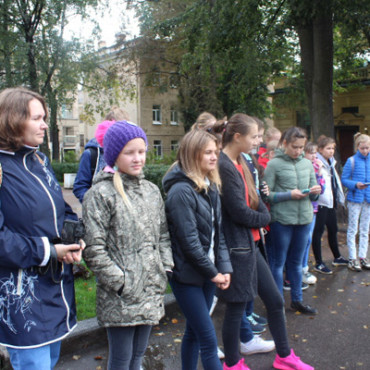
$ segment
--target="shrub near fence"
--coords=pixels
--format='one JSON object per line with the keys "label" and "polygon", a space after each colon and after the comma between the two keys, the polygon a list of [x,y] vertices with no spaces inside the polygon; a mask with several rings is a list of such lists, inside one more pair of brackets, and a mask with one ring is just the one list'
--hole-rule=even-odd
{"label": "shrub near fence", "polygon": [[52,162],[52,164],[51,164],[57,179],[59,182],[63,183],[64,179],[64,173],[77,173],[79,164],[78,162],[74,163],[68,163],[62,162],[64,163],[56,162]]}
{"label": "shrub near fence", "polygon": [[[145,178],[150,181],[154,183],[160,188],[162,195],[164,195],[162,188],[162,179],[166,172],[170,166],[163,164],[147,164],[144,169]],[[64,173],[77,173],[78,169],[79,163],[66,163],[52,162],[52,166],[56,176],[57,180],[62,183],[64,180]]]}

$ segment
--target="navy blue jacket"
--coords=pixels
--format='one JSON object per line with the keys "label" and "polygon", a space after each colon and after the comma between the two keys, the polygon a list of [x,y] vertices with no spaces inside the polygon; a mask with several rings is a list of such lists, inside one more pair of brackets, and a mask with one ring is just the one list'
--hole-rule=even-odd
{"label": "navy blue jacket", "polygon": [[[81,155],[79,167],[75,181],[73,187],[73,193],[79,200],[82,203],[85,193],[91,188],[93,179],[100,170],[106,166],[103,155],[103,148],[100,146],[95,138],[93,138],[86,144],[85,149],[82,155]],[[92,175],[91,158],[91,153],[89,148],[92,148],[97,151],[97,158],[95,166],[95,170]]]}
{"label": "navy blue jacket", "polygon": [[[211,279],[219,273],[233,273],[227,249],[221,227],[221,206],[218,192],[210,186],[207,193],[196,191],[194,182],[186,176],[179,166],[175,166],[163,179],[163,186],[167,194],[165,205],[173,255],[175,265],[172,278],[181,283],[202,286],[207,279]],[[208,255],[211,242],[213,225],[212,220],[212,207],[214,211],[214,227],[215,231],[214,244],[215,263],[212,262]]]}
{"label": "navy blue jacket", "polygon": [[360,203],[365,202],[370,203],[370,186],[366,187],[366,189],[359,189],[355,186],[359,182],[365,183],[370,181],[370,157],[369,153],[365,158],[358,150],[354,156],[353,155],[354,161],[353,167],[351,158],[348,158],[343,169],[341,180],[343,185],[347,187],[349,191],[348,190],[347,200],[351,202]]}
{"label": "navy blue jacket", "polygon": [[[60,236],[65,217],[78,219],[63,199],[62,192],[47,158],[41,153],[30,147],[25,147],[14,153],[0,151],[0,160],[2,175],[2,182],[0,190],[0,344],[16,348],[36,347],[62,339],[76,326],[72,265],[59,264],[58,270],[54,272],[54,283],[50,269],[46,268],[50,258],[50,241]],[[44,164],[40,162],[39,158],[43,160]]]}

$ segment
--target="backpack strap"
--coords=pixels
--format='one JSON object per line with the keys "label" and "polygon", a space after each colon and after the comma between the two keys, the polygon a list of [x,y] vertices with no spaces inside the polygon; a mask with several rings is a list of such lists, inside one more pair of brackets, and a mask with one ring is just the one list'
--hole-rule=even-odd
{"label": "backpack strap", "polygon": [[91,176],[94,177],[95,171],[97,167],[98,163],[97,164],[98,158],[98,151],[99,149],[95,147],[89,147],[88,149],[90,153],[90,162],[91,172]]}

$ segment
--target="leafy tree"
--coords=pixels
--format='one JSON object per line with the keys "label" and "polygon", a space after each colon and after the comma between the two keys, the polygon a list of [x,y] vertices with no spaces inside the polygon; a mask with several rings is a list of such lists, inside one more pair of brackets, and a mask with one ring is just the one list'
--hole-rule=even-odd
{"label": "leafy tree", "polygon": [[[0,59],[3,63],[4,69],[1,74],[0,87],[5,87],[25,85],[45,96],[50,110],[50,131],[53,144],[53,159],[59,159],[59,148],[57,123],[58,113],[61,105],[70,102],[81,78],[82,71],[85,66],[80,63],[81,54],[87,54],[78,40],[66,41],[64,37],[64,30],[67,23],[67,12],[74,12],[86,16],[87,7],[97,7],[98,0],[68,0],[64,1],[52,0],[26,0],[18,1],[2,0],[0,16]],[[48,152],[47,137],[43,147],[44,152]]]}

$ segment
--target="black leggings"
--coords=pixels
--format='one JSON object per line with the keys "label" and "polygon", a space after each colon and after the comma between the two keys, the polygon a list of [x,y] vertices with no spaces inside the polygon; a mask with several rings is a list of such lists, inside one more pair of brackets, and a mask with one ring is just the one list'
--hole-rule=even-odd
{"label": "black leggings", "polygon": [[[290,355],[290,350],[285,322],[284,302],[281,294],[277,287],[274,279],[266,261],[257,249],[257,265],[258,287],[258,293],[266,308],[269,328],[275,343],[277,352],[280,357],[286,357]],[[239,336],[241,319],[246,307],[247,302],[227,302],[224,321],[222,330],[222,334],[225,353],[225,358],[227,366],[233,366],[240,360],[239,349]]]}
{"label": "black leggings", "polygon": [[328,233],[328,238],[329,246],[335,259],[340,257],[340,255],[337,238],[337,234],[338,230],[337,221],[336,209],[320,206],[317,213],[315,227],[313,232],[312,241],[312,246],[317,266],[322,263],[321,243],[321,239],[326,225]]}

